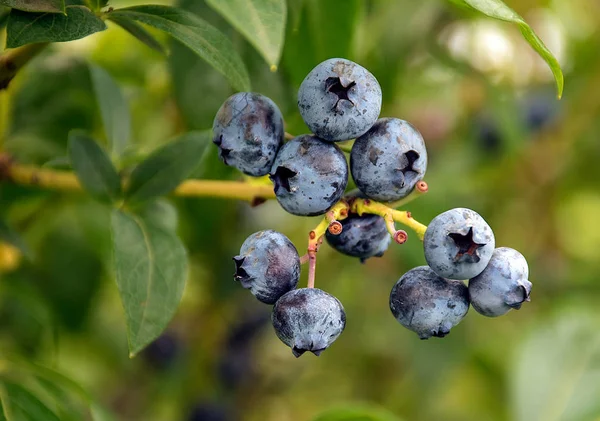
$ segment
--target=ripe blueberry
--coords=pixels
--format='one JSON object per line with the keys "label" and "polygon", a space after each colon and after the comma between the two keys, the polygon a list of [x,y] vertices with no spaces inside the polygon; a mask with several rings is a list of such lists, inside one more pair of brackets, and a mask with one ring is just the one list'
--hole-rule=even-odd
{"label": "ripe blueberry", "polygon": [[511,248],[503,247],[495,249],[487,266],[480,274],[469,281],[469,291],[471,302],[476,311],[485,316],[494,317],[503,315],[512,309],[519,309],[524,301],[529,301],[532,284],[528,280],[529,272],[527,262],[521,253]]}
{"label": "ripe blueberry", "polygon": [[346,219],[340,221],[343,228],[342,232],[338,235],[334,235],[326,231],[326,237],[327,241],[333,248],[342,253],[353,257],[357,257],[363,262],[370,257],[381,257],[387,249],[391,240],[384,219],[377,215],[367,214],[360,216],[351,213]]}
{"label": "ripe blueberry", "polygon": [[300,357],[304,352],[309,351],[319,356],[321,352],[330,346],[342,332],[345,326],[346,318],[344,308],[338,299],[328,293],[316,288],[303,288],[288,292],[277,301],[273,309],[272,322],[276,333],[280,340],[290,347],[295,357]]}
{"label": "ripe blueberry", "polygon": [[477,276],[484,270],[491,258],[495,245],[495,239],[492,229],[480,215],[472,210],[464,208],[455,208],[436,216],[429,225],[424,236],[424,246],[425,258],[429,266],[440,276],[445,278],[465,280]]}
{"label": "ripe blueberry", "polygon": [[344,155],[336,144],[329,143],[310,135],[303,135],[295,138],[285,144],[279,151],[271,170],[270,177],[274,184],[274,190],[279,203],[289,213],[302,216],[313,216],[323,214],[337,202],[342,197],[348,181],[348,167]]}
{"label": "ripe blueberry", "polygon": [[352,148],[350,159],[350,167],[353,178],[358,188],[370,198],[381,201],[395,201],[407,196],[414,188],[417,182],[423,179],[427,166],[427,153],[424,141],[420,133],[406,121],[394,118],[382,118],[377,121],[365,134],[356,139]]}
{"label": "ripe blueberry", "polygon": [[213,141],[219,148],[219,156],[224,163],[234,167],[248,175],[255,176],[262,176],[268,174],[277,153],[283,142],[284,136],[284,126],[282,114],[276,104],[268,98],[260,94],[248,92],[241,92],[233,95],[226,100],[217,113],[213,125]]}
{"label": "ripe blueberry", "polygon": [[240,282],[244,288],[249,289],[256,298],[265,304],[273,304],[283,295],[296,287],[300,276],[300,260],[297,250],[291,241],[281,233],[271,230],[264,230],[250,235],[242,245],[238,256],[233,257],[236,267],[234,279]]}
{"label": "ripe blueberry", "polygon": [[395,318],[405,327],[417,333],[421,339],[427,339],[432,336],[443,337],[449,333],[452,327],[456,326],[464,317],[467,313],[469,308],[469,300],[468,289],[462,282],[445,279],[439,276],[427,266],[421,266],[406,272],[397,282],[392,289],[390,296],[390,308]]}
{"label": "ripe blueberry", "polygon": [[382,94],[380,86],[377,80],[371,73],[361,66],[349,60],[334,57],[319,64],[306,76],[299,89],[298,98],[298,104],[301,116],[312,132],[317,136],[329,141],[337,141],[353,139],[363,134],[375,123],[381,110]]}

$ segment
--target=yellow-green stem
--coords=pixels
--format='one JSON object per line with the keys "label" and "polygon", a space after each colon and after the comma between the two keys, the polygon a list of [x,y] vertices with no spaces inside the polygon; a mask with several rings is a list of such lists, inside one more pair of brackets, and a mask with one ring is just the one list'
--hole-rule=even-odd
{"label": "yellow-green stem", "polygon": [[[4,179],[17,184],[38,187],[46,189],[73,192],[83,192],[83,187],[73,172],[60,171],[12,163],[6,156],[0,155],[0,181]],[[265,199],[275,198],[272,186],[265,184],[254,184],[247,182],[212,180],[186,180],[173,191],[173,195],[187,197],[206,197],[225,198],[252,201],[258,198]]]}

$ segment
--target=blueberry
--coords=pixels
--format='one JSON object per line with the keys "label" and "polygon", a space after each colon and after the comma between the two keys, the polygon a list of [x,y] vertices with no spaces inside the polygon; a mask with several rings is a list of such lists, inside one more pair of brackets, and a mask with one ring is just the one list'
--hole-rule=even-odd
{"label": "blueberry", "polygon": [[495,245],[495,239],[492,229],[480,215],[472,210],[464,208],[455,208],[436,216],[429,225],[424,236],[424,246],[425,258],[429,266],[440,276],[445,278],[465,280],[477,276],[484,270],[491,258]]}
{"label": "blueberry", "polygon": [[420,133],[410,124],[406,121],[394,118],[381,118],[365,134],[356,139],[352,148],[350,159],[350,167],[353,178],[358,188],[370,198],[381,201],[395,201],[407,196],[414,188],[417,182],[423,179],[427,166],[427,153],[424,141]]}
{"label": "blueberry", "polygon": [[294,355],[298,358],[307,351],[313,352],[317,356],[332,344],[342,332],[345,326],[346,318],[344,308],[338,299],[328,293],[316,288],[303,288],[288,292],[277,301],[273,309],[272,322],[279,339],[291,348]]}
{"label": "blueberry", "polygon": [[456,326],[464,317],[467,313],[469,308],[469,297],[467,287],[460,281],[448,280],[439,276],[427,266],[419,266],[405,273],[397,282],[392,289],[390,296],[390,308],[395,318],[405,327],[417,333],[421,339],[427,339],[432,336],[443,337],[449,333],[452,327]]}
{"label": "blueberry", "polygon": [[339,141],[353,139],[365,133],[375,122],[379,116],[382,100],[382,92],[378,81],[371,73],[361,66],[349,60],[338,58],[334,58],[325,61],[316,66],[306,77],[299,88],[298,99],[298,104],[301,116],[307,125],[314,134],[328,141]]}
{"label": "blueberry", "polygon": [[519,309],[524,301],[529,301],[532,284],[528,280],[529,272],[527,262],[521,253],[511,248],[503,247],[495,249],[487,266],[480,274],[469,281],[469,291],[471,302],[476,311],[485,316],[494,317],[503,315],[512,309]]}
{"label": "blueberry", "polygon": [[226,100],[217,113],[213,125],[213,141],[219,148],[219,156],[224,163],[234,167],[248,175],[255,176],[262,176],[268,174],[277,153],[283,142],[284,136],[284,125],[282,115],[276,104],[268,98],[260,94],[248,92],[242,92],[233,95]]}
{"label": "blueberry", "polygon": [[289,213],[302,216],[313,216],[323,214],[341,199],[348,182],[348,167],[344,155],[336,144],[329,143],[310,135],[303,135],[295,138],[285,144],[278,153],[269,176],[274,183],[274,190],[279,203]]}
{"label": "blueberry", "polygon": [[342,232],[338,235],[333,235],[326,231],[326,238],[328,243],[336,250],[348,256],[357,257],[363,262],[370,257],[381,257],[387,249],[390,243],[391,239],[386,226],[385,220],[381,217],[377,215],[367,214],[360,216],[351,213],[346,219],[340,221],[343,228]]}
{"label": "blueberry", "polygon": [[250,235],[242,244],[239,255],[233,258],[236,268],[234,279],[240,282],[244,288],[249,289],[256,298],[265,304],[273,304],[283,295],[297,286],[300,274],[300,260],[297,250],[291,241],[281,233],[271,230],[264,230]]}
{"label": "blueberry", "polygon": [[143,350],[142,355],[143,357],[150,365],[159,369],[165,369],[173,365],[180,355],[181,353],[181,345],[179,339],[174,335],[168,332],[163,334],[151,343]]}
{"label": "blueberry", "polygon": [[215,402],[200,402],[192,408],[187,418],[188,421],[230,421],[234,419],[232,416],[228,405]]}

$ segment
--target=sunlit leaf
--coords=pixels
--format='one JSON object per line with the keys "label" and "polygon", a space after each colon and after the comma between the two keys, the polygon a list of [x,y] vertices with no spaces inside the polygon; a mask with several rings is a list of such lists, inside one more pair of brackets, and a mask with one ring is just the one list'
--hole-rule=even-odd
{"label": "sunlit leaf", "polygon": [[395,415],[378,407],[363,405],[365,406],[350,405],[342,407],[333,408],[324,412],[312,420],[315,421],[401,421]]}
{"label": "sunlit leaf", "polygon": [[241,91],[250,91],[250,80],[245,66],[230,40],[214,27],[199,17],[192,13],[175,7],[158,5],[143,5],[114,10],[111,15],[120,18],[125,18],[141,22],[166,32],[187,46],[225,76],[234,88]]}
{"label": "sunlit leaf", "polygon": [[287,13],[285,0],[232,0],[228,1],[216,0],[207,0],[208,4],[217,11],[239,31],[245,36],[248,40],[262,55],[274,71],[277,67],[283,46]]}
{"label": "sunlit leaf", "polygon": [[500,0],[449,0],[453,3],[460,5],[466,6],[479,11],[488,16],[500,20],[517,24],[522,34],[527,41],[534,49],[546,62],[550,68],[555,78],[557,89],[557,94],[559,98],[562,96],[564,85],[564,77],[559,63],[557,59],[522,17]]}

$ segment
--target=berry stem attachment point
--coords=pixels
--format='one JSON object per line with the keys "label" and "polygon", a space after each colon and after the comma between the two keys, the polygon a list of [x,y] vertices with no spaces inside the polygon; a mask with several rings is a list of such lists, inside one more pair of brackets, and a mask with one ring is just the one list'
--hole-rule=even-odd
{"label": "berry stem attachment point", "polygon": [[428,192],[428,185],[425,181],[421,180],[421,181],[417,182],[414,189],[409,195],[404,198],[394,202],[387,203],[386,205],[391,208],[394,209],[400,208],[424,195]]}
{"label": "berry stem attachment point", "polygon": [[287,140],[291,140],[296,137],[295,136],[287,132],[285,132],[284,135],[284,139]]}

